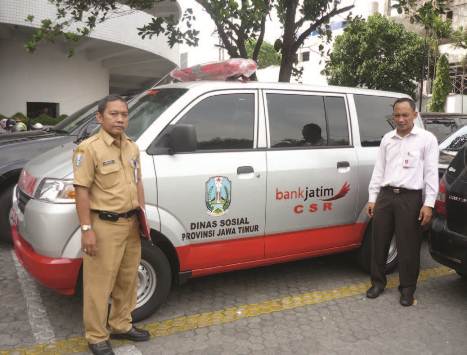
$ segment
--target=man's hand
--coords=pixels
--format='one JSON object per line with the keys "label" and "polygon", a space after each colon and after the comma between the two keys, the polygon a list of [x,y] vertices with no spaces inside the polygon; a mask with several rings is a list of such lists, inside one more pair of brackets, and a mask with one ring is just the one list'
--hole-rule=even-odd
{"label": "man's hand", "polygon": [[97,253],[97,249],[96,236],[93,230],[87,230],[89,231],[82,232],[82,240],[81,238],[82,250],[83,252],[90,256],[95,256]]}
{"label": "man's hand", "polygon": [[370,218],[372,218],[374,214],[374,210],[375,204],[374,202],[368,202],[367,207],[367,213]]}
{"label": "man's hand", "polygon": [[420,221],[421,226],[425,226],[426,225],[430,222],[432,215],[432,208],[427,206],[423,206],[420,211],[418,220]]}

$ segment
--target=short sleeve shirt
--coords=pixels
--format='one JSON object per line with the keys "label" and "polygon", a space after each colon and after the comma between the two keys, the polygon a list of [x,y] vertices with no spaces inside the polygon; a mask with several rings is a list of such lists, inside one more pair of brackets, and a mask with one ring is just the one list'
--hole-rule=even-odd
{"label": "short sleeve shirt", "polygon": [[124,213],[139,207],[137,188],[137,183],[141,178],[141,174],[139,150],[136,144],[124,134],[119,139],[115,139],[101,128],[100,132],[80,143],[73,155],[74,185],[85,187],[89,189],[90,197],[90,209]]}

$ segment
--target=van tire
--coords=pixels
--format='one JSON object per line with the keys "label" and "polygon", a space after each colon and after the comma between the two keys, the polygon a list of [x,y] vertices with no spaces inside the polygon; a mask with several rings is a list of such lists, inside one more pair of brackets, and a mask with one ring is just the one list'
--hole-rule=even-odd
{"label": "van tire", "polygon": [[9,219],[9,214],[12,204],[12,196],[14,185],[9,185],[4,189],[0,193],[0,242],[7,243],[11,243],[12,241],[11,229]]}
{"label": "van tire", "polygon": [[138,322],[148,317],[154,313],[167,298],[171,288],[172,278],[172,273],[169,261],[166,256],[158,246],[154,245],[148,241],[143,239],[142,242],[141,261],[138,272],[139,283],[138,290],[138,296],[136,308],[133,310],[132,315],[133,322]]}
{"label": "van tire", "polygon": [[[367,227],[361,247],[357,250],[355,254],[357,262],[364,271],[370,274],[371,268],[371,246],[372,242],[371,233],[371,221]],[[392,240],[387,262],[386,264],[385,273],[388,274],[392,273],[396,269],[398,262],[398,257],[397,248],[395,244],[395,234]]]}

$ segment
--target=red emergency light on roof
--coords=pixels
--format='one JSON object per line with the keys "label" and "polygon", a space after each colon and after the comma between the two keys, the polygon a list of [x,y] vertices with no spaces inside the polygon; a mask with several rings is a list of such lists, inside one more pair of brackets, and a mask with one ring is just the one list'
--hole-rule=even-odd
{"label": "red emergency light on roof", "polygon": [[225,80],[235,78],[244,77],[248,78],[257,70],[257,63],[251,59],[233,58],[226,61],[209,63],[182,69],[175,69],[170,72],[170,76],[175,79],[184,82],[188,81],[211,80]]}

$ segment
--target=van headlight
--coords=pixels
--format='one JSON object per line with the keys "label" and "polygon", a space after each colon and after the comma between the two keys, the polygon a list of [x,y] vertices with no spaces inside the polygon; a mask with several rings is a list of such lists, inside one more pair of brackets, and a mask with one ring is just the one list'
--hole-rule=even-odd
{"label": "van headlight", "polygon": [[41,182],[38,187],[35,194],[35,198],[39,200],[56,203],[75,203],[75,190],[73,184],[73,180],[45,178]]}

